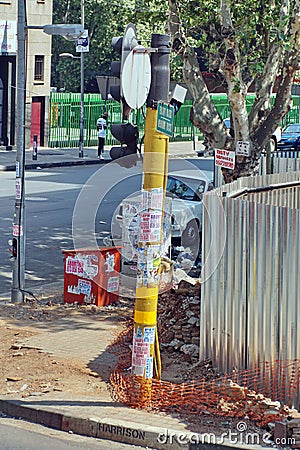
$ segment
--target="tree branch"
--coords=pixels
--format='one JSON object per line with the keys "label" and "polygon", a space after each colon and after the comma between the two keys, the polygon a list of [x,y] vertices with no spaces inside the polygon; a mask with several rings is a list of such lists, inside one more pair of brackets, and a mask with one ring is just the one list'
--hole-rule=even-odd
{"label": "tree branch", "polygon": [[71,4],[70,0],[68,0],[66,5],[66,9],[63,17],[63,21],[64,23],[68,23],[68,16],[70,8],[70,2]]}
{"label": "tree branch", "polygon": [[168,28],[171,32],[173,37],[173,42],[180,42],[180,48],[173,48],[176,52],[183,54],[183,77],[186,83],[194,100],[191,118],[193,124],[203,132],[204,132],[209,142],[213,147],[220,148],[224,148],[228,136],[226,132],[226,128],[222,121],[216,108],[211,98],[199,67],[197,56],[193,48],[188,45],[185,37],[180,18],[178,5],[176,0],[169,0],[169,11]]}
{"label": "tree branch", "polygon": [[[269,130],[273,130],[279,125],[281,120],[290,109],[291,101],[291,92],[293,80],[296,72],[299,68],[299,57],[300,35],[300,0],[295,0],[294,7],[290,24],[290,30],[288,31],[290,38],[290,45],[291,47],[289,51],[285,50],[285,57],[283,63],[283,67],[279,81],[278,87],[273,107],[260,128],[258,130],[253,136],[253,138],[259,146],[265,144],[266,140],[266,136],[270,135]],[[266,133],[261,133],[263,129]]]}
{"label": "tree branch", "polygon": [[[274,42],[269,52],[263,73],[260,79],[260,86],[256,93],[256,98],[250,113],[249,116],[249,121],[251,130],[256,130],[271,109],[271,95],[273,91],[280,63],[284,52],[284,48],[282,44],[277,42]],[[285,18],[289,16],[290,12],[290,0],[284,0],[280,10],[280,17],[283,22]],[[280,123],[280,118],[278,122],[276,122],[270,131],[272,134]],[[288,24],[286,24],[281,31],[285,36],[288,31]]]}
{"label": "tree branch", "polygon": [[235,140],[249,141],[249,136],[248,115],[246,107],[246,101],[247,87],[242,78],[242,75],[240,63],[240,55],[238,45],[232,25],[231,18],[231,13],[229,0],[220,0],[220,11],[221,33],[223,37],[226,48],[225,55],[221,64],[220,69],[223,73],[226,79],[228,86],[228,99],[231,110],[233,125],[235,132]]}

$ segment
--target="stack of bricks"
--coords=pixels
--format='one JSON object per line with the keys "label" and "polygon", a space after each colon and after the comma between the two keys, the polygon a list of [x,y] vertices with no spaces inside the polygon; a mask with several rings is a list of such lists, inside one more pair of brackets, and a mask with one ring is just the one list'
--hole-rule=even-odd
{"label": "stack of bricks", "polygon": [[158,312],[158,322],[160,338],[160,342],[165,346],[169,346],[174,350],[180,350],[182,346],[191,345],[199,347],[200,331],[200,287],[189,286],[189,288],[180,288],[175,291],[166,293],[160,296]]}
{"label": "stack of bricks", "polygon": [[290,443],[288,442],[286,443],[292,447],[290,448],[299,449],[300,449],[300,418],[296,418],[287,422],[287,438],[290,438]]}
{"label": "stack of bricks", "polygon": [[197,295],[192,297],[186,297],[183,301],[182,305],[184,309],[184,313],[172,327],[174,332],[174,339],[180,340],[184,344],[192,344],[199,345],[200,325],[200,299]]}
{"label": "stack of bricks", "polygon": [[273,440],[275,444],[279,447],[285,448],[300,449],[300,417],[289,420],[275,423],[274,434]]}

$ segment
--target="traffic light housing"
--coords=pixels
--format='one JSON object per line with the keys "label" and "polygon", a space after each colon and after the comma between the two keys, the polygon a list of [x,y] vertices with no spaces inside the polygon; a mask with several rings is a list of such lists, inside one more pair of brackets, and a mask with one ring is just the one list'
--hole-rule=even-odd
{"label": "traffic light housing", "polygon": [[110,91],[111,96],[117,101],[121,103],[122,116],[122,120],[128,120],[131,110],[131,109],[124,99],[122,89],[122,71],[125,61],[131,50],[137,46],[138,44],[136,36],[136,30],[134,25],[131,23],[127,25],[127,26],[123,37],[113,37],[111,45],[112,45],[114,51],[116,51],[120,56],[120,61],[113,61],[111,64],[111,70],[112,76],[120,79],[120,83],[114,86],[111,86]]}
{"label": "traffic light housing", "polygon": [[120,124],[111,124],[110,130],[112,134],[121,144],[121,146],[116,146],[111,148],[110,155],[112,160],[119,160],[120,158],[119,164],[128,168],[136,165],[137,161],[138,139],[139,136],[138,127],[129,123],[124,123]]}

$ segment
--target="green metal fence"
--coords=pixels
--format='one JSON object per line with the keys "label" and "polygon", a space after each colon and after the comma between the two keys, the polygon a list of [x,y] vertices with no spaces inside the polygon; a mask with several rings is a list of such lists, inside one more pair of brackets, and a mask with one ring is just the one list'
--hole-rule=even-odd
{"label": "green metal fence", "polygon": [[[50,122],[48,143],[49,147],[56,147],[65,148],[78,146],[79,141],[80,123],[80,94],[74,93],[52,93],[50,95]],[[98,117],[104,112],[104,102],[101,98],[100,94],[85,94],[84,99],[84,147],[96,146],[98,142],[96,124]],[[175,117],[174,130],[172,141],[185,141],[194,139],[195,136],[202,137],[200,132],[190,123],[190,111],[192,104],[191,100],[184,103]],[[231,116],[226,94],[212,94],[212,98],[220,115],[223,119]],[[112,100],[108,100],[106,106],[109,116],[109,123],[121,123],[121,115],[120,104]],[[299,97],[293,96],[293,108],[284,118],[282,125],[299,122]],[[145,108],[132,112],[131,118],[131,122],[139,127],[140,140],[142,138],[144,131]],[[106,143],[110,145],[117,143],[111,134],[108,127]],[[247,95],[247,109],[250,110],[255,98],[255,95]]]}
{"label": "green metal fence", "polygon": [[[48,145],[51,147],[78,147],[80,126],[80,94],[51,93],[50,98],[50,121]],[[100,94],[86,94],[84,98],[84,146],[96,146],[98,142],[96,125],[98,117],[104,112],[104,102],[101,98]],[[179,113],[175,116],[174,131],[174,136],[173,140],[182,140],[180,141],[192,140],[194,135],[194,128],[189,120],[190,110],[192,102],[188,101],[180,108]],[[107,111],[109,115],[109,123],[121,123],[121,115],[120,104],[112,100],[108,100],[106,106]],[[131,115],[131,122],[137,125],[139,129],[140,140],[144,134],[145,108],[137,111],[133,111]],[[117,143],[111,134],[108,127],[106,142],[109,146]]]}

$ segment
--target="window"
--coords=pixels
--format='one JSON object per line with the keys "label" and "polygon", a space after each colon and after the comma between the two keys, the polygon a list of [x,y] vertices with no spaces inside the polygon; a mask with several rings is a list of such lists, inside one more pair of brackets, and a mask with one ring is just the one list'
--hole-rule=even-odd
{"label": "window", "polygon": [[34,76],[34,80],[39,81],[44,81],[44,56],[42,55],[36,55],[35,58]]}

